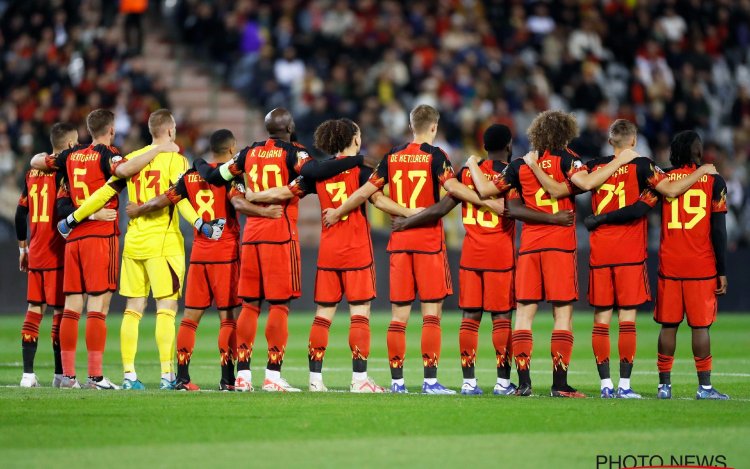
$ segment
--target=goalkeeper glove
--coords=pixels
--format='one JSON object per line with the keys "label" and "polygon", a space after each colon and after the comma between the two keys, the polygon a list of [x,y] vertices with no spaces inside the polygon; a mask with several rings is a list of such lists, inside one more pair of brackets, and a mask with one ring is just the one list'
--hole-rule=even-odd
{"label": "goalkeeper glove", "polygon": [[79,222],[74,218],[73,214],[69,214],[66,218],[59,221],[57,225],[57,230],[65,240]]}
{"label": "goalkeeper glove", "polygon": [[201,218],[197,220],[194,225],[197,230],[208,239],[217,240],[221,238],[226,222],[225,218],[219,218],[208,222],[204,222]]}

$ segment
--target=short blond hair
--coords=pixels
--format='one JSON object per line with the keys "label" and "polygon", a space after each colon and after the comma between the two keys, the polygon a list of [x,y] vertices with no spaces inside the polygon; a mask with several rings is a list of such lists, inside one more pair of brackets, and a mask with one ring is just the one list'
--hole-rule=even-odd
{"label": "short blond hair", "polygon": [[424,104],[415,107],[410,113],[410,124],[413,132],[418,134],[427,131],[430,125],[438,123],[440,116],[439,112],[434,107]]}
{"label": "short blond hair", "polygon": [[612,146],[616,148],[621,148],[629,146],[631,139],[637,136],[637,128],[635,124],[625,119],[616,119],[611,125],[608,132],[608,137]]}
{"label": "short blond hair", "polygon": [[148,125],[149,131],[153,137],[159,137],[169,129],[174,121],[172,113],[167,109],[160,109],[150,114],[148,121]]}

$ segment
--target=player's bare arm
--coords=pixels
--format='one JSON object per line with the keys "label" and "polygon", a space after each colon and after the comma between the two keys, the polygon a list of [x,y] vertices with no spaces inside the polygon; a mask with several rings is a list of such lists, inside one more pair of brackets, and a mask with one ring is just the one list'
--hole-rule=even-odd
{"label": "player's bare arm", "polygon": [[450,195],[446,195],[438,202],[425,209],[417,214],[407,217],[396,216],[392,220],[392,231],[400,231],[434,223],[446,215],[459,204],[459,200]]}
{"label": "player's bare arm", "polygon": [[574,212],[569,210],[562,210],[552,214],[547,213],[531,209],[526,206],[520,198],[513,198],[508,201],[508,213],[509,217],[523,222],[548,224],[562,226],[572,226],[574,222]]}
{"label": "player's bare arm", "polygon": [[382,191],[377,191],[369,199],[374,206],[380,210],[392,216],[408,217],[416,214],[422,211],[424,208],[417,208],[411,209],[402,206],[383,194]]}
{"label": "player's bare arm", "polygon": [[478,164],[480,159],[476,155],[471,155],[467,161],[466,164],[470,171],[471,177],[477,191],[481,197],[486,198],[499,195],[502,193],[498,187],[486,178]]}
{"label": "player's bare arm", "polygon": [[160,195],[155,197],[140,205],[129,201],[126,207],[126,212],[129,218],[137,218],[151,212],[157,211],[168,206],[173,205],[165,193]]}
{"label": "player's bare arm", "polygon": [[570,187],[566,183],[557,181],[549,175],[545,173],[538,163],[538,151],[529,151],[523,158],[524,161],[531,170],[546,192],[552,197],[558,199],[571,195]]}
{"label": "player's bare arm", "polygon": [[367,182],[353,193],[341,206],[335,209],[328,209],[324,210],[323,215],[324,222],[327,226],[331,226],[335,224],[343,217],[364,203],[374,194],[379,191],[378,187],[370,182]]}
{"label": "player's bare arm", "polygon": [[171,141],[160,144],[139,155],[128,160],[117,166],[114,171],[114,176],[121,178],[128,178],[133,176],[138,173],[144,168],[160,153],[179,152],[179,146]]}
{"label": "player's bare arm", "polygon": [[571,182],[584,191],[589,191],[599,187],[622,166],[629,163],[634,159],[639,156],[636,152],[630,149],[626,149],[614,158],[611,162],[591,173],[584,171],[579,172],[570,177]]}
{"label": "player's bare arm", "polygon": [[247,190],[245,194],[245,198],[248,202],[253,203],[280,204],[295,197],[297,195],[287,186],[283,186],[281,187],[277,187],[271,188],[258,192]]}
{"label": "player's bare arm", "polygon": [[232,198],[231,203],[237,212],[249,217],[264,218],[270,218],[277,219],[282,217],[283,213],[283,207],[280,205],[275,205],[261,206],[250,202],[243,197],[237,196]]}
{"label": "player's bare arm", "polygon": [[667,197],[673,198],[681,195],[688,190],[691,186],[700,181],[703,176],[711,174],[719,174],[713,164],[703,164],[697,168],[697,170],[683,178],[675,180],[665,179],[655,186],[656,191]]}

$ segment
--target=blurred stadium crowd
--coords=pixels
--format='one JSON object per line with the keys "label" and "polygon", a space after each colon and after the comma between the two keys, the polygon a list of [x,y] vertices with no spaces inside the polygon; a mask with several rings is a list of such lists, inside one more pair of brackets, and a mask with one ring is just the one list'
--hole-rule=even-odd
{"label": "blurred stadium crowd", "polygon": [[[670,135],[693,127],[703,134],[707,160],[716,163],[728,183],[730,213],[728,225],[731,246],[746,245],[750,236],[748,157],[750,146],[750,0],[560,0],[556,1],[492,0],[379,1],[373,0],[168,0],[155,6],[172,16],[178,39],[216,72],[216,76],[262,110],[284,105],[295,113],[300,141],[310,145],[314,128],[328,117],[348,116],[360,124],[366,151],[379,154],[408,137],[408,109],[423,102],[441,110],[440,144],[458,167],[470,153],[480,151],[480,135],[491,122],[501,122],[514,129],[516,156],[529,149],[524,132],[537,112],[551,108],[569,110],[577,114],[582,135],[571,146],[585,158],[609,152],[605,130],[619,116],[636,122],[640,128],[639,151],[667,167]],[[87,110],[100,105],[116,108],[119,143],[125,152],[143,144],[146,117],[151,110],[168,106],[166,84],[143,73],[138,42],[124,39],[128,16],[118,12],[117,1],[27,1],[27,14],[2,15],[0,86],[0,194],[14,190],[29,154],[47,149],[46,129],[55,119],[82,122]],[[198,136],[191,122],[179,122],[186,155],[195,156]],[[0,206],[14,206],[16,201],[4,195]]]}

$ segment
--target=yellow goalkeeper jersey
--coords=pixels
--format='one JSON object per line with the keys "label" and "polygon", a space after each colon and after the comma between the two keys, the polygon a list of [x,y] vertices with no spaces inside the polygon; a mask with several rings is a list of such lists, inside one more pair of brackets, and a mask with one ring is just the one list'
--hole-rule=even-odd
{"label": "yellow goalkeeper jersey", "polygon": [[[171,205],[162,209],[134,219],[129,220],[127,231],[125,237],[123,256],[132,259],[146,259],[164,256],[184,256],[184,240],[179,227],[178,211],[175,206]],[[184,156],[175,152],[169,153],[160,153],[143,169],[137,174],[129,179],[127,183],[129,202],[141,204],[156,196],[166,193],[168,189],[188,169],[188,162]],[[150,145],[126,155],[128,159],[135,157],[154,147]],[[190,201],[182,200],[179,205]],[[187,220],[192,223],[196,220]],[[179,207],[181,212],[184,207]]]}

